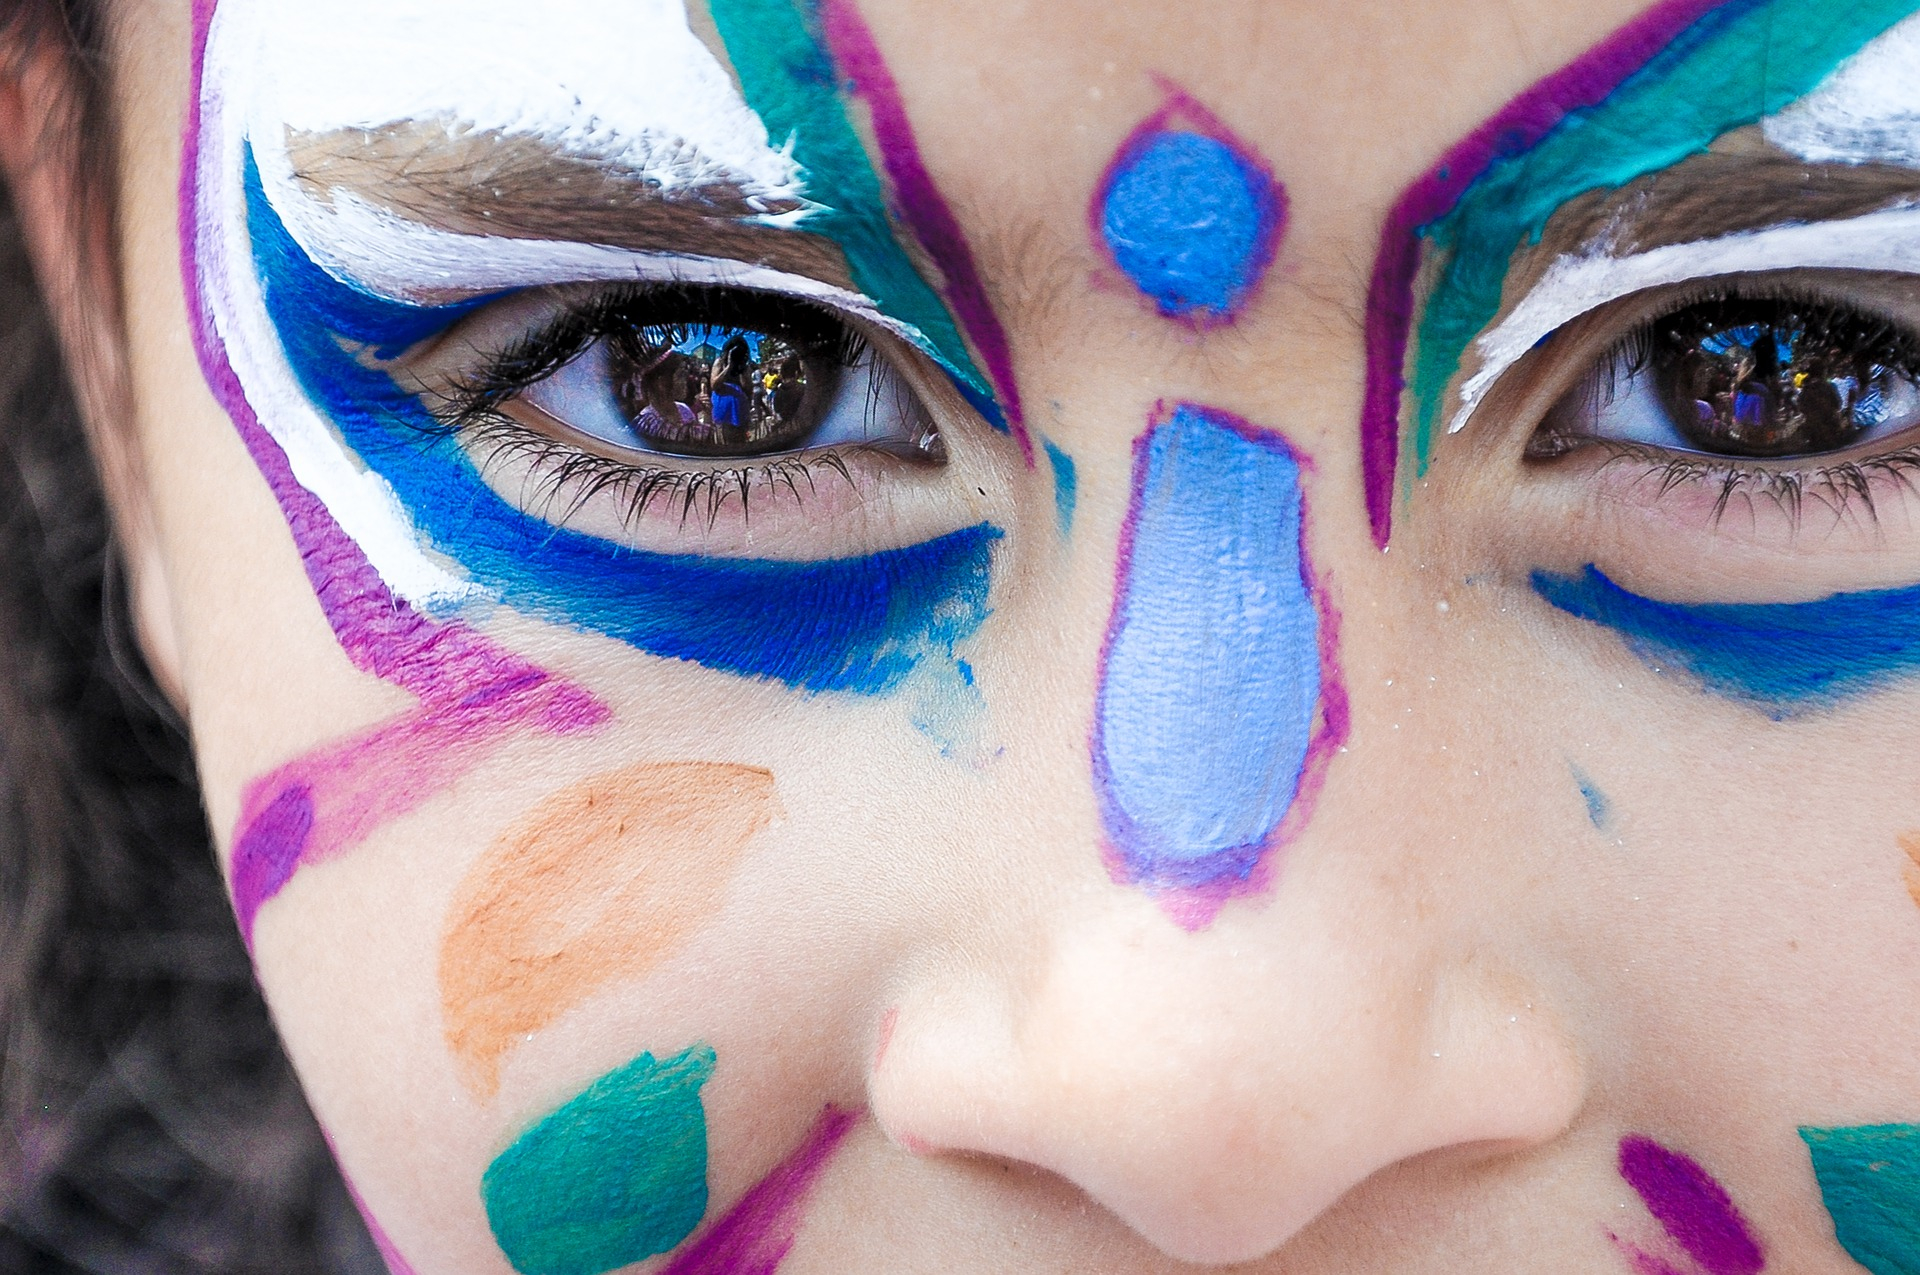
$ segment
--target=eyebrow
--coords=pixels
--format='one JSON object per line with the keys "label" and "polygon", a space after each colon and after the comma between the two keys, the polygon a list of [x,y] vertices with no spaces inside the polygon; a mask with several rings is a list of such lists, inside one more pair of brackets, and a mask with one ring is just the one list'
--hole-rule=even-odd
{"label": "eyebrow", "polygon": [[802,230],[752,223],[752,219],[793,214],[805,207],[797,201],[754,199],[723,178],[671,188],[628,175],[619,168],[552,147],[535,137],[464,127],[456,120],[439,118],[406,121],[380,127],[288,133],[286,147],[296,187],[324,207],[338,191],[416,223],[458,234],[514,239],[588,243],[621,249],[746,261],[856,291],[844,252],[834,241]]}
{"label": "eyebrow", "polygon": [[1738,149],[1707,152],[1613,190],[1588,192],[1557,210],[1536,244],[1524,245],[1510,266],[1500,315],[1504,316],[1560,258],[1600,251],[1617,257],[1789,224],[1810,224],[1851,219],[1913,202],[1920,193],[1920,170],[1892,164],[1814,164],[1771,148],[1748,148],[1736,142]]}

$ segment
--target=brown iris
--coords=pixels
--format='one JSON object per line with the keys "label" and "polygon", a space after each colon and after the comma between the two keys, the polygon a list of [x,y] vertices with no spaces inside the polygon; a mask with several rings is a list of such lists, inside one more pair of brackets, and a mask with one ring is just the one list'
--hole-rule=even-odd
{"label": "brown iris", "polygon": [[1655,322],[1639,355],[1677,431],[1692,447],[1715,455],[1762,458],[1817,454],[1843,450],[1866,437],[1886,420],[1889,397],[1905,379],[1904,337],[1865,315],[1824,306],[1763,299],[1736,299],[1698,304]]}

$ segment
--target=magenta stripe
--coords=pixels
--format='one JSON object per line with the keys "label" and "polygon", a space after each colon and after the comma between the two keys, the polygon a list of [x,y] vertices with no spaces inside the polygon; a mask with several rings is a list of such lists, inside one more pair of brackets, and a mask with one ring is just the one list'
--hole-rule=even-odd
{"label": "magenta stripe", "polygon": [[179,215],[183,274],[195,348],[203,374],[281,506],[311,585],[340,645],[356,667],[414,693],[421,705],[394,720],[299,757],[250,783],[243,793],[230,868],[236,914],[249,945],[257,912],[303,865],[345,852],[382,824],[439,795],[518,729],[565,735],[593,728],[611,717],[608,708],[583,688],[557,678],[459,622],[434,621],[394,595],[317,497],[296,480],[283,449],[260,424],[223,349],[201,273],[205,237],[219,233],[211,219],[201,217],[199,179],[206,45],[217,0],[195,0],[191,95],[182,150]]}
{"label": "magenta stripe", "polygon": [[1030,469],[1036,464],[1033,446],[1027,431],[1007,335],[985,289],[964,232],[925,166],[894,78],[852,0],[821,0],[819,11],[822,30],[835,63],[868,106],[872,127],[899,214],[944,275],[946,298],[993,381],[1011,430]]}
{"label": "magenta stripe", "polygon": [[1375,543],[1384,549],[1389,540],[1399,447],[1404,366],[1413,319],[1413,291],[1421,255],[1418,231],[1448,213],[1497,160],[1519,154],[1537,144],[1571,112],[1597,105],[1687,29],[1726,0],[1663,0],[1581,57],[1519,94],[1447,154],[1404,192],[1387,217],[1367,301],[1367,379],[1360,434],[1366,503]]}
{"label": "magenta stripe", "polygon": [[749,1191],[725,1216],[682,1250],[663,1271],[661,1275],[773,1275],[794,1246],[808,1194],[845,1137],[860,1119],[860,1114],[830,1105],[821,1115],[799,1148]]}

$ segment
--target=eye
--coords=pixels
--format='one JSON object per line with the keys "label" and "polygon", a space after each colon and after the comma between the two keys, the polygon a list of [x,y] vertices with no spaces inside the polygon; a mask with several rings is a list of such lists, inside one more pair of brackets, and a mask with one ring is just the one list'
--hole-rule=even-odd
{"label": "eye", "polygon": [[737,462],[834,447],[878,448],[934,464],[944,459],[944,442],[919,397],[865,335],[825,309],[787,298],[735,290],[675,288],[608,293],[567,309],[545,327],[517,341],[465,387],[464,411],[497,410],[538,431],[613,459],[678,457]]}
{"label": "eye", "polygon": [[1611,350],[1548,414],[1528,446],[1530,459],[1551,459],[1595,442],[1610,442],[1731,461],[1789,460],[1837,454],[1920,427],[1920,341],[1897,323],[1853,306],[1820,298],[1733,295],[1697,300],[1644,323]]}

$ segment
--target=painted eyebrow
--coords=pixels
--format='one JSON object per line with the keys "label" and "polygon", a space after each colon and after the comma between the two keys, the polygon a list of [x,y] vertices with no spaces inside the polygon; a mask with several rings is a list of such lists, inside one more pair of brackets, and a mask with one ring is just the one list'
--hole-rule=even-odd
{"label": "painted eyebrow", "polygon": [[325,206],[338,191],[415,223],[457,234],[528,240],[577,242],[635,251],[736,260],[809,277],[848,291],[856,290],[843,250],[828,238],[755,220],[800,212],[799,202],[751,199],[724,179],[670,190],[584,156],[553,148],[539,138],[466,128],[441,119],[316,133],[289,132],[286,149],[295,184],[305,196]]}

